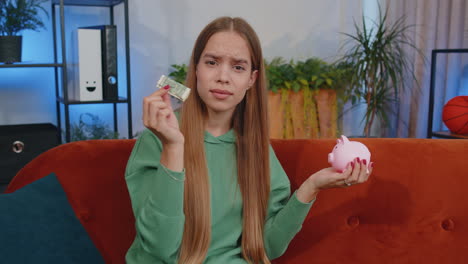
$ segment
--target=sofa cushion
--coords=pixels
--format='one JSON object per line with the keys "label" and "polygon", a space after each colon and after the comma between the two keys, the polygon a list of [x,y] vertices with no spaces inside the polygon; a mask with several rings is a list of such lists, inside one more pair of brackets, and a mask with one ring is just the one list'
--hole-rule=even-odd
{"label": "sofa cushion", "polygon": [[135,238],[135,222],[130,199],[124,176],[125,168],[129,157],[135,143],[134,139],[115,139],[111,140],[84,140],[64,144],[43,153],[29,163],[16,174],[5,192],[10,193],[20,189],[33,182],[54,172],[62,186],[72,208],[106,263],[124,263],[126,253]]}
{"label": "sofa cushion", "polygon": [[0,195],[0,254],[2,263],[104,263],[103,259],[76,216],[68,201],[67,197],[54,173],[35,181],[12,193]]}

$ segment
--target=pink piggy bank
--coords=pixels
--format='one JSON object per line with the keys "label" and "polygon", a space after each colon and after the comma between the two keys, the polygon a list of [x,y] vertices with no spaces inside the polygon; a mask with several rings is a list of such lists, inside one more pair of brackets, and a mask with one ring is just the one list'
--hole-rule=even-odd
{"label": "pink piggy bank", "polygon": [[335,169],[340,172],[344,171],[350,162],[352,162],[357,156],[362,160],[366,159],[367,163],[367,167],[370,163],[371,156],[370,152],[367,147],[363,144],[359,142],[354,141],[350,141],[347,137],[342,135],[340,140],[339,138],[336,144],[331,153],[328,154],[328,161],[332,166]]}

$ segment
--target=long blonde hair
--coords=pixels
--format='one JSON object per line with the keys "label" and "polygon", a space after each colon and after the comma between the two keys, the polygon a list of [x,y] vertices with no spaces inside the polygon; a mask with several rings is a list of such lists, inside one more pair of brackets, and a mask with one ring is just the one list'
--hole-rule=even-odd
{"label": "long blonde hair", "polygon": [[243,227],[241,244],[243,257],[250,263],[270,263],[265,252],[263,238],[264,225],[266,218],[270,187],[269,154],[269,141],[266,82],[262,51],[258,37],[250,25],[241,18],[222,17],[213,21],[204,28],[196,40],[190,62],[186,81],[186,85],[192,88],[192,94],[186,101],[181,110],[181,130],[185,137],[184,163],[186,170],[184,201],[185,225],[178,263],[188,264],[204,262],[210,244],[211,230],[210,193],[206,160],[204,148],[204,124],[207,113],[206,106],[197,92],[197,84],[196,69],[203,51],[210,37],[216,33],[229,31],[236,32],[247,41],[251,54],[252,70],[258,70],[258,76],[255,83],[235,109],[232,120],[232,124],[237,136],[236,146],[237,154],[238,182],[242,196],[243,204]]}

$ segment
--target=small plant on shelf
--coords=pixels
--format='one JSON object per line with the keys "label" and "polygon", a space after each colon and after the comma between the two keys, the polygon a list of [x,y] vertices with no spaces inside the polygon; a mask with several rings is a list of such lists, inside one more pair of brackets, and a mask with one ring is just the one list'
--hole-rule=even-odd
{"label": "small plant on shelf", "polygon": [[90,113],[84,113],[80,115],[78,124],[72,124],[70,129],[71,137],[71,141],[75,141],[97,139],[119,139],[119,133],[109,128],[109,126],[105,123],[97,116]]}

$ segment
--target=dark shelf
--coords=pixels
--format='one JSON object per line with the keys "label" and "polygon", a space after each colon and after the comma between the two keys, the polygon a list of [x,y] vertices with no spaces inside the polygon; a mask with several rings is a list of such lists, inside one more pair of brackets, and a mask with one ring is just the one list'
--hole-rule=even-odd
{"label": "dark shelf", "polygon": [[35,63],[21,62],[17,62],[19,63],[8,64],[0,63],[0,68],[32,68],[37,67],[35,68],[44,67],[63,67],[63,64],[59,63]]}
{"label": "dark shelf", "polygon": [[433,52],[440,53],[464,53],[468,52],[468,49],[465,49],[462,48],[458,49],[434,49]]}
{"label": "dark shelf", "polygon": [[[117,5],[125,1],[123,0],[64,0],[64,5],[84,6],[94,6],[109,7]],[[58,5],[60,4],[60,0],[52,0],[53,5]]]}
{"label": "dark shelf", "polygon": [[439,138],[454,139],[468,139],[468,135],[464,135],[454,134],[449,131],[433,131],[432,134],[432,136],[439,137]]}
{"label": "dark shelf", "polygon": [[127,98],[121,97],[120,96],[118,100],[109,100],[91,101],[79,101],[71,100],[65,101],[64,98],[58,97],[57,100],[58,102],[69,105],[86,104],[100,104],[119,103],[126,103],[128,102]]}

